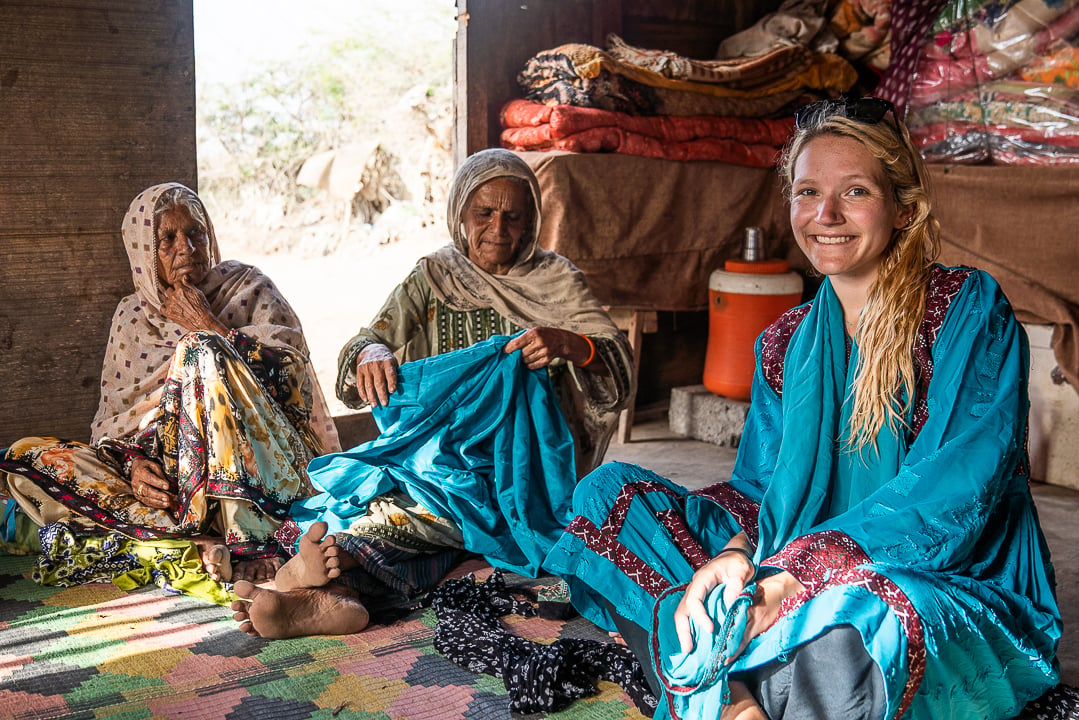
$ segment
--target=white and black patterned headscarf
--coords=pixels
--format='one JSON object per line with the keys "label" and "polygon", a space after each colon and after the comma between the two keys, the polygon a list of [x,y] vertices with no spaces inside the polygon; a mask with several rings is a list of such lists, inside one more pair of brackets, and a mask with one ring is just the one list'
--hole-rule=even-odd
{"label": "white and black patterned headscarf", "polygon": [[[197,287],[206,297],[212,312],[226,325],[271,346],[289,348],[308,358],[309,352],[298,317],[273,282],[257,268],[234,260],[221,262],[215,232],[199,196],[180,183],[166,183],[149,187],[134,198],[124,218],[121,235],[130,262],[135,292],[121,299],[114,313],[103,365],[99,406],[90,430],[93,443],[107,437],[121,440],[137,432],[143,420],[157,409],[167,372],[178,342],[188,331],[161,313],[164,290],[156,274],[157,240],[155,212],[164,195],[179,190],[186,201],[201,209],[210,243],[211,270]],[[327,450],[339,447],[336,430],[309,360],[305,364],[311,387],[305,390],[312,410],[311,425]]]}

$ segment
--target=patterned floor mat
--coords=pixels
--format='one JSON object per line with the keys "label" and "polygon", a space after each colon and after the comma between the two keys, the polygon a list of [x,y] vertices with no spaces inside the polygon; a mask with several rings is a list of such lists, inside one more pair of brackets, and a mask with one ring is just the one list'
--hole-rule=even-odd
{"label": "patterned floor mat", "polygon": [[[229,610],[191,597],[171,595],[156,588],[126,593],[107,583],[67,588],[41,587],[29,579],[33,558],[0,555],[0,717],[20,719],[57,718],[160,718],[192,720],[306,720],[310,718],[380,720],[509,720],[508,699],[501,679],[466,672],[441,656],[432,645],[435,618],[432,610],[417,610],[390,627],[373,627],[357,635],[268,641],[239,632]],[[617,684],[599,683],[599,693],[547,717],[570,720],[639,720],[643,718]],[[607,640],[605,633],[579,617],[567,622],[510,616],[512,632],[540,642],[551,642],[563,636]],[[476,577],[485,578],[490,569],[475,563]],[[507,582],[543,583],[507,575]]]}

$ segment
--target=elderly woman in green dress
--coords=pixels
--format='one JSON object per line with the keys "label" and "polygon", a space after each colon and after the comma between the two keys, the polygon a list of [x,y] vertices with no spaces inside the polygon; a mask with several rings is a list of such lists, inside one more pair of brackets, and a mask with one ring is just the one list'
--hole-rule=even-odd
{"label": "elderly woman in green dress", "polygon": [[[107,531],[137,542],[187,537],[197,541],[207,570],[214,579],[243,578],[262,580],[272,576],[280,564],[274,535],[294,501],[312,493],[305,465],[316,455],[339,448],[336,431],[311,368],[300,320],[272,282],[256,268],[236,261],[221,261],[213,226],[199,197],[184,185],[169,183],[148,188],[133,200],[123,222],[122,237],[130,261],[135,292],[121,300],[114,313],[102,372],[100,404],[91,428],[91,444],[32,436],[13,443],[0,465],[0,485],[38,525],[64,528],[60,534],[47,535],[63,554],[91,564],[85,542]],[[114,556],[99,568],[84,567],[66,579],[104,579],[122,569]],[[131,555],[124,543],[111,545],[118,555]]]}
{"label": "elderly woman in green dress", "polygon": [[507,353],[521,348],[529,368],[548,367],[574,437],[578,475],[584,475],[602,460],[622,407],[630,394],[633,381],[629,345],[588,288],[583,274],[565,258],[538,247],[541,202],[538,180],[525,161],[507,150],[495,149],[478,152],[461,165],[449,192],[448,223],[453,243],[421,259],[407,278],[392,293],[372,323],[350,340],[340,352],[337,397],[354,409],[369,403],[385,405],[388,394],[396,389],[397,364],[463,348],[497,334],[509,335],[529,329],[506,346]]}
{"label": "elderly woman in green dress", "polygon": [[[498,335],[513,336],[504,347],[505,353],[519,352],[528,369],[545,369],[572,438],[569,484],[601,463],[621,410],[634,394],[634,375],[629,345],[587,286],[583,274],[567,259],[538,247],[541,211],[539,183],[528,164],[509,151],[491,148],[469,157],[457,171],[449,194],[448,219],[451,244],[421,259],[412,272],[392,293],[371,324],[346,343],[339,356],[337,395],[349,407],[384,406],[398,389],[400,363],[438,356],[471,346]],[[325,522],[301,523],[297,554],[276,576],[277,592],[238,583],[236,593],[251,602],[233,603],[244,631],[269,637],[360,631],[368,622],[367,602],[373,597],[417,594],[437,582],[468,546],[461,536],[465,518],[439,516],[399,489],[378,497],[353,499],[368,506],[365,514],[342,531],[327,536]],[[521,478],[520,482],[566,482],[561,478]]]}

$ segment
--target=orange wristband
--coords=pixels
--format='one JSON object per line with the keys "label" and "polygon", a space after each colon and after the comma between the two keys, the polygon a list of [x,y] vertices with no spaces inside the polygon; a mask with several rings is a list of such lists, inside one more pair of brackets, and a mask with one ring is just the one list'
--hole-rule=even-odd
{"label": "orange wristband", "polygon": [[586,361],[582,363],[578,364],[578,367],[583,367],[587,366],[592,363],[595,358],[596,352],[595,346],[592,340],[586,336],[580,335],[589,345],[590,349],[590,353]]}

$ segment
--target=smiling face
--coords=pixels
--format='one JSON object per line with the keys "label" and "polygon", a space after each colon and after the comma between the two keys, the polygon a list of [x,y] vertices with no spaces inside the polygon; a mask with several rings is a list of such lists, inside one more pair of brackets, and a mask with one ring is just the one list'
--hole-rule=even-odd
{"label": "smiling face", "polygon": [[160,284],[167,288],[177,285],[185,275],[189,285],[198,285],[207,275],[211,267],[210,256],[209,237],[206,227],[193,217],[189,209],[181,205],[176,205],[164,211],[159,217],[157,229],[157,273]]}
{"label": "smiling face", "polygon": [[516,260],[526,234],[531,226],[531,200],[527,187],[520,182],[508,177],[500,177],[487,182],[475,190],[462,213],[462,221],[468,246],[468,258],[487,273],[498,275],[507,273]]}
{"label": "smiling face", "polygon": [[836,282],[867,289],[876,277],[879,261],[891,242],[893,230],[904,225],[909,213],[899,208],[882,165],[861,142],[852,138],[826,134],[809,141],[795,161],[791,189],[791,223],[798,244],[816,269]]}

